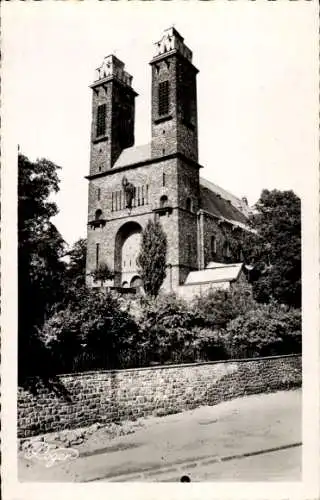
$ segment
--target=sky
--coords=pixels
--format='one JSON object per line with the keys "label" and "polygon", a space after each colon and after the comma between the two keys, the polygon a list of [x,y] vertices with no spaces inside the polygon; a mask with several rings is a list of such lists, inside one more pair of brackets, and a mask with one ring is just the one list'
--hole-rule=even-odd
{"label": "sky", "polygon": [[107,54],[114,53],[125,63],[127,71],[133,75],[133,86],[139,95],[136,101],[135,144],[149,143],[151,132],[151,69],[149,63],[154,53],[154,43],[160,39],[164,30],[173,25],[185,39],[185,43],[193,52],[193,62],[200,71],[197,78],[199,142],[199,163],[204,166],[201,175],[239,197],[246,196],[250,204],[256,203],[263,189],[292,189],[302,198],[307,198],[315,179],[318,113],[316,9],[314,2],[197,2],[180,0],[169,2],[5,2],[2,6],[2,29],[4,98],[15,143],[20,145],[20,151],[31,159],[46,157],[60,166],[60,191],[56,198],[60,212],[54,222],[64,238],[70,245],[80,237],[87,237],[87,198],[90,146],[91,108],[91,90],[89,86],[94,80],[95,70]]}

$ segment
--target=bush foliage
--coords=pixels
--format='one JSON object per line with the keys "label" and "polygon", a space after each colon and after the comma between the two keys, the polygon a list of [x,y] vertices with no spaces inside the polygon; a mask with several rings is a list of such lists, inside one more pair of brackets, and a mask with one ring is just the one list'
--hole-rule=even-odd
{"label": "bush foliage", "polygon": [[256,309],[247,311],[244,315],[239,316],[230,322],[225,329],[223,336],[223,342],[228,353],[228,357],[234,358],[237,357],[241,358],[248,357],[277,355],[301,352],[301,310],[287,310],[276,305],[267,305],[261,305]]}
{"label": "bush foliage", "polygon": [[259,304],[255,302],[248,286],[240,285],[229,291],[218,290],[205,297],[195,299],[191,305],[173,295],[161,295],[156,298],[140,298],[139,308],[141,313],[132,316],[123,300],[101,290],[77,289],[65,304],[54,311],[41,330],[40,336],[49,354],[51,361],[57,372],[70,372],[97,369],[108,369],[147,366],[156,364],[181,363],[295,353],[301,352],[301,311],[274,304]]}
{"label": "bush foliage", "polygon": [[195,310],[203,316],[206,327],[217,329],[225,328],[230,321],[238,316],[243,314],[250,310],[254,310],[257,305],[253,298],[250,285],[243,283],[239,283],[229,290],[225,290],[219,289],[210,291],[207,295],[195,298],[192,305]]}
{"label": "bush foliage", "polygon": [[108,293],[98,290],[89,290],[84,288],[78,290],[67,305],[63,308],[56,310],[42,328],[40,336],[44,344],[50,352],[52,360],[57,371],[61,372],[90,370],[100,368],[116,368],[120,366],[130,366],[130,361],[133,357],[138,334],[138,328],[135,322],[127,312],[121,309],[117,298]]}
{"label": "bush foliage", "polygon": [[154,299],[146,299],[142,306],[142,315],[140,319],[140,328],[143,341],[143,349],[145,354],[145,358],[152,362],[163,363],[171,362],[175,363],[193,361],[193,354],[191,346],[194,338],[194,327],[204,325],[204,319],[200,312],[191,309],[183,300],[177,298],[173,295],[164,295]]}

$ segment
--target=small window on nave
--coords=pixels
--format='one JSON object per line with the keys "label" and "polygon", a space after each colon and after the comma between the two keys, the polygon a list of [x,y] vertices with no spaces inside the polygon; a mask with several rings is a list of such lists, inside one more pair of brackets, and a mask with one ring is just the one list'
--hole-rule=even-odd
{"label": "small window on nave", "polygon": [[168,199],[166,195],[162,195],[164,196],[161,196],[160,201],[160,207],[162,208],[167,206],[168,204]]}
{"label": "small window on nave", "polygon": [[191,198],[188,197],[186,201],[186,210],[188,211],[192,211],[192,202]]}
{"label": "small window on nave", "polygon": [[102,216],[102,211],[101,209],[97,209],[95,213],[95,220],[100,220]]}
{"label": "small window on nave", "polygon": [[231,257],[231,252],[230,243],[226,240],[223,245],[223,253],[224,257],[228,257],[227,258]]}
{"label": "small window on nave", "polygon": [[217,245],[216,236],[214,235],[212,236],[211,237],[211,258],[214,258],[216,254],[217,250]]}

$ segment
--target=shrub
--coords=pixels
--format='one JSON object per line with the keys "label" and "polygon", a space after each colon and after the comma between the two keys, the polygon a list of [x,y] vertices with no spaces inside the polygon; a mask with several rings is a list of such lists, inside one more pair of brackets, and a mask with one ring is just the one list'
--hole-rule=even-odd
{"label": "shrub", "polygon": [[135,346],[137,338],[138,328],[133,319],[124,311],[120,307],[117,299],[110,294],[102,291],[84,289],[79,291],[65,307],[55,311],[51,317],[45,324],[41,332],[41,337],[45,344],[51,351],[58,371],[78,371],[99,368],[109,368],[124,367],[133,363]]}
{"label": "shrub", "polygon": [[178,298],[173,294],[161,295],[155,299],[151,299],[145,298],[142,304],[143,311],[142,314],[141,322],[144,327],[148,329],[160,324],[166,328],[186,328],[191,329],[196,326],[200,326],[204,325],[204,318],[201,312],[193,308],[182,299]]}
{"label": "shrub", "polygon": [[195,335],[193,331],[194,328],[204,326],[204,319],[199,313],[188,306],[186,302],[177,298],[173,295],[162,295],[155,299],[145,299],[142,314],[140,321],[141,334],[143,339],[142,345],[146,358],[153,362],[164,363],[169,362],[176,363],[194,361],[194,349],[192,349],[192,344]]}
{"label": "shrub", "polygon": [[46,348],[47,356],[57,372],[81,371],[86,370],[149,366],[153,364],[184,363],[199,361],[208,361],[231,358],[275,355],[301,352],[301,311],[271,304],[267,305],[259,305],[253,301],[252,296],[243,293],[239,287],[229,292],[217,293],[196,300],[197,308],[172,295],[160,296],[154,299],[148,298],[139,298],[135,305],[139,311],[134,320],[123,300],[101,290],[89,290],[85,288],[73,291],[68,303],[60,306],[44,324],[40,336]]}
{"label": "shrub", "polygon": [[240,283],[235,285],[229,290],[222,290],[220,289],[211,291],[205,296],[198,297],[194,300],[192,305],[199,315],[205,318],[205,324],[207,328],[220,329],[226,327],[229,322],[239,316],[244,314],[248,311],[255,309],[257,305],[252,295],[251,286],[245,283],[240,285]]}
{"label": "shrub", "polygon": [[238,317],[230,322],[223,333],[223,342],[230,357],[249,357],[288,354],[301,352],[301,310],[289,309],[272,304],[270,305],[262,305]]}
{"label": "shrub", "polygon": [[228,355],[223,340],[223,336],[220,330],[213,330],[206,328],[195,328],[193,331],[193,340],[191,346],[193,350],[194,359],[197,361],[210,361],[227,359]]}

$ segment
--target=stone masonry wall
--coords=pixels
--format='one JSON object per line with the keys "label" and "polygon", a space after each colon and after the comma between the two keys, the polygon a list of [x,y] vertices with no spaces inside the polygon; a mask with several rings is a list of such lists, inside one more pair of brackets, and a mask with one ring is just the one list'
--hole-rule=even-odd
{"label": "stone masonry wall", "polygon": [[28,380],[29,389],[19,387],[18,396],[18,437],[27,437],[41,433],[89,425],[96,422],[108,422],[154,415],[159,416],[174,413],[204,405],[214,405],[226,400],[245,395],[299,387],[302,381],[301,356],[297,355],[288,356],[181,365],[112,371],[88,372],[81,374],[62,375],[53,380],[44,382],[36,378]]}

